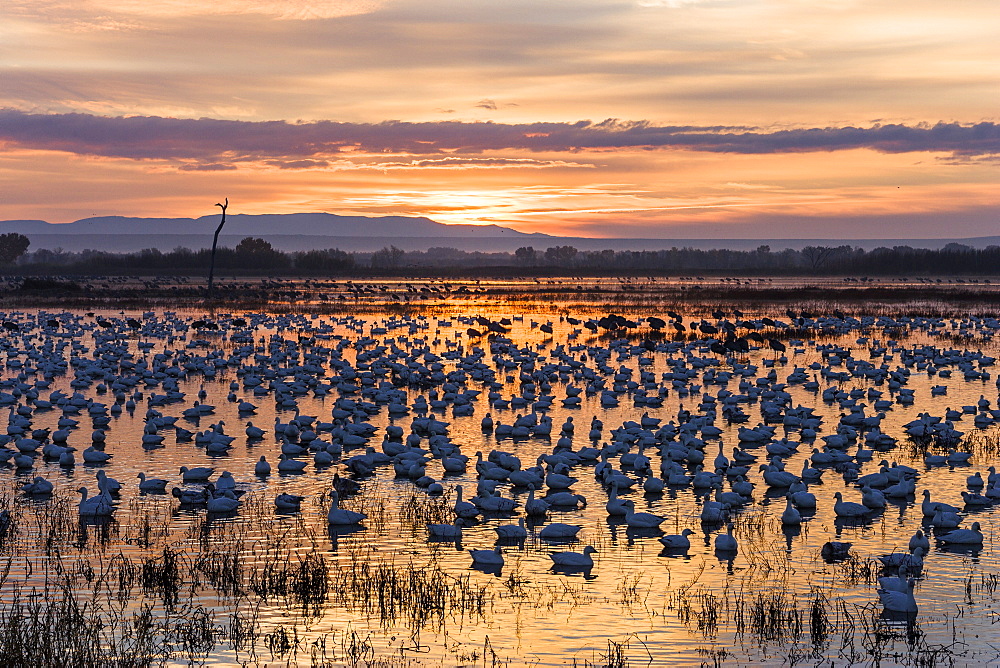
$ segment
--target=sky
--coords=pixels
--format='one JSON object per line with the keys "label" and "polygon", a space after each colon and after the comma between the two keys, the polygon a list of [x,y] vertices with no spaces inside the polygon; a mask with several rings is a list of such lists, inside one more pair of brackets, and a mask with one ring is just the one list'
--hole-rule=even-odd
{"label": "sky", "polygon": [[419,0],[3,0],[0,14],[0,219],[42,219],[58,224],[96,215],[193,218],[218,212],[214,204],[228,196],[231,213],[326,212],[349,215],[415,215],[447,223],[499,224],[528,232],[590,237],[703,238],[955,238],[1000,234],[1000,4],[993,0],[943,2],[868,0]]}

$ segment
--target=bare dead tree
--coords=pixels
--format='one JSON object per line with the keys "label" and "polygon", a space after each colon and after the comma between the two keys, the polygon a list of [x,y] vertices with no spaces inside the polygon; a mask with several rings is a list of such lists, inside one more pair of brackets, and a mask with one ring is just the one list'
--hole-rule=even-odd
{"label": "bare dead tree", "polygon": [[839,248],[820,246],[805,246],[801,252],[802,256],[809,265],[809,269],[813,272],[817,272],[835,255],[839,252]]}
{"label": "bare dead tree", "polygon": [[221,220],[214,234],[211,256],[210,269],[208,280],[207,293],[207,297],[210,301],[213,297],[214,285],[214,267],[215,263],[217,246],[219,235],[226,221],[226,212],[228,205],[228,198],[225,198],[225,203],[216,203],[222,210]]}

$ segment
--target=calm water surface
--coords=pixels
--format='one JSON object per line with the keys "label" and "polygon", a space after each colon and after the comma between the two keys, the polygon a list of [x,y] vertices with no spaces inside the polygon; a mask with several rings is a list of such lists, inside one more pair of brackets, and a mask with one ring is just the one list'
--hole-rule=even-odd
{"label": "calm water surface", "polygon": [[[919,321],[837,321],[821,327],[811,320],[793,329],[784,309],[742,316],[784,320],[760,331],[787,344],[782,356],[763,345],[727,358],[709,351],[707,342],[672,342],[638,326],[627,338],[569,323],[556,303],[549,313],[476,312],[494,321],[510,318],[509,332],[499,339],[470,336],[468,314],[444,313],[415,318],[234,314],[212,318],[222,331],[191,330],[196,313],[104,313],[115,324],[128,316],[142,320],[143,328],[103,327],[81,312],[5,314],[22,327],[4,341],[4,394],[41,379],[40,360],[63,358],[70,370],[38,390],[40,400],[59,390],[111,406],[134,398],[137,407],[110,416],[105,439],[113,460],[100,468],[81,462],[93,430],[85,409],[67,441],[78,449],[73,469],[37,458],[32,469],[5,471],[7,503],[19,512],[19,536],[3,547],[12,567],[1,589],[6,601],[36,585],[54,557],[43,548],[41,518],[76,502],[80,485],[95,493],[97,468],[123,483],[112,526],[73,528],[59,552],[64,563],[105,565],[118,553],[137,563],[156,557],[167,544],[192,564],[201,554],[236,552],[248,571],[320,553],[330,573],[343,574],[389,563],[394,573],[421,572],[479,599],[464,606],[455,599],[425,619],[405,607],[391,614],[376,599],[340,588],[307,615],[286,600],[221,592],[206,579],[185,589],[189,604],[207,609],[220,632],[210,651],[194,658],[214,665],[308,663],[321,646],[334,666],[381,659],[389,665],[615,665],[617,655],[634,665],[910,664],[930,658],[945,666],[1000,663],[996,634],[997,516],[993,507],[969,511],[963,526],[979,521],[986,539],[981,551],[948,551],[932,546],[914,593],[920,609],[914,621],[882,619],[872,558],[902,550],[923,521],[920,492],[960,507],[967,476],[996,463],[996,427],[975,428],[970,413],[954,423],[966,435],[955,447],[974,453],[968,466],[925,466],[922,454],[947,451],[907,440],[903,425],[925,410],[936,416],[986,399],[998,409],[995,368],[978,359],[971,365],[985,377],[968,380],[955,365],[931,365],[953,373],[947,378],[904,363],[904,356],[920,346],[997,355],[991,323],[945,320],[933,328]],[[513,513],[482,516],[466,524],[462,543],[427,541],[426,517],[451,523],[456,484],[464,486],[466,501],[476,490],[475,453],[498,449],[517,455],[525,468],[555,448],[563,422],[573,417],[572,449],[610,444],[613,429],[647,415],[675,424],[682,409],[698,415],[704,395],[745,394],[746,423],[731,423],[719,412],[720,437],[706,438],[705,465],[710,469],[720,446],[730,458],[741,428],[761,424],[761,404],[782,384],[793,406],[806,406],[823,418],[820,436],[833,434],[846,407],[823,398],[824,389],[858,390],[867,415],[874,415],[869,387],[893,402],[880,428],[899,442],[862,463],[861,475],[877,471],[883,458],[918,468],[917,495],[893,502],[863,523],[836,520],[833,493],[860,502],[859,488],[828,466],[821,484],[810,486],[819,508],[795,531],[781,528],[785,490],[769,490],[756,466],[768,460],[763,444],[744,446],[758,457],[747,476],[756,486],[752,503],[732,514],[740,550],[732,557],[714,552],[714,538],[725,526],[700,522],[703,495],[686,485],[644,495],[641,475],[624,468],[639,484],[621,496],[634,501],[636,509],[666,517],[659,531],[635,531],[605,511],[608,492],[594,476],[592,463],[573,467],[573,491],[588,498],[586,509],[551,512],[547,520],[528,521],[529,539],[503,548],[505,564],[498,574],[473,569],[467,549],[492,549],[496,526],[518,522],[528,490],[503,483],[497,489],[520,504]],[[346,366],[359,370],[378,359],[377,346],[419,351],[419,361],[448,373],[475,350],[504,399],[523,395],[522,374],[542,368],[556,352],[580,361],[612,388],[614,378],[598,370],[595,352],[611,350],[600,362],[664,397],[661,407],[636,405],[630,388],[620,393],[618,406],[602,406],[600,392],[582,392],[579,407],[563,407],[567,386],[586,388],[587,379],[556,373],[550,381],[552,436],[501,439],[480,427],[484,415],[509,425],[532,409],[491,407],[488,385],[468,371],[460,389],[481,390],[469,415],[455,415],[452,404],[427,413],[448,425],[447,436],[471,459],[465,474],[445,475],[439,459],[431,459],[426,472],[446,488],[442,497],[431,497],[387,464],[358,479],[362,490],[341,504],[370,515],[360,530],[331,532],[326,525],[327,496],[335,472],[351,478],[343,462],[366,446],[349,446],[333,466],[318,469],[311,460],[302,474],[278,474],[279,440],[271,427],[301,414],[329,423],[339,402],[368,400],[389,375],[353,390]],[[147,450],[140,446],[150,397],[164,390],[152,382],[124,389],[116,401],[113,378],[74,375],[81,361],[116,349],[139,361],[169,350],[187,371],[178,382],[185,400],[155,408],[196,433],[222,421],[234,444],[228,454],[212,456],[195,442],[178,441],[172,428],[161,429],[165,448]],[[199,488],[180,482],[181,465],[231,471],[244,495],[238,512],[206,521],[206,511],[182,507],[172,495],[139,495],[136,474],[168,479],[168,487]],[[325,396],[295,394],[296,408],[277,406],[274,391],[256,393],[244,383],[244,367],[254,363],[272,370],[260,388],[289,378],[297,364],[332,388]],[[845,372],[849,358],[908,370],[914,403],[901,404],[885,382],[825,378],[823,371]],[[549,553],[596,546],[595,567],[587,573],[553,572]],[[418,411],[390,417],[384,402],[363,419],[377,429],[367,443],[380,450],[387,425],[398,425],[407,436]],[[234,609],[254,617],[261,631],[256,643],[236,649],[228,638]],[[582,525],[578,541],[567,546],[540,541],[534,534],[552,521]],[[846,564],[828,564],[819,555],[824,542],[850,541],[854,557]],[[53,498],[27,499],[16,488],[38,475],[56,484]],[[693,528],[689,551],[666,553],[656,538]],[[282,491],[305,496],[300,513],[277,514],[272,499]],[[705,384],[702,373],[734,368],[757,368],[724,384]],[[813,447],[824,449],[818,438],[784,459],[787,471],[798,473]],[[35,410],[30,427],[55,429],[63,410]],[[198,419],[181,417],[202,391],[215,412]],[[409,403],[444,392],[400,383]],[[706,364],[686,383],[673,383],[662,374]],[[262,441],[248,440],[243,431],[249,420],[267,431]],[[819,389],[785,381],[798,366]],[[253,475],[261,454],[276,468],[268,478]],[[297,635],[297,646],[274,643],[276,629]],[[690,312],[682,320],[718,322],[710,313]],[[591,417],[604,421],[599,439],[589,439]],[[658,474],[661,459],[656,446],[644,449]],[[831,346],[851,355],[829,367]],[[150,543],[138,539],[146,522],[158,537]],[[237,411],[242,400],[259,406],[252,416]],[[776,437],[804,440],[778,423]],[[131,603],[158,600],[138,589]],[[51,318],[61,323],[45,332],[36,323]],[[236,316],[249,320],[247,328],[228,325]],[[32,359],[45,341],[56,346]],[[931,386],[946,386],[946,394],[932,396]],[[572,313],[583,320],[603,314]]]}

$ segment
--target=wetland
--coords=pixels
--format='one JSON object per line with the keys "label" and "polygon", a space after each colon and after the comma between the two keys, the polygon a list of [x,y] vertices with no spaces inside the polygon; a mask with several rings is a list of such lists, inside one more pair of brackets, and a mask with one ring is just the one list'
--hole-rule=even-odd
{"label": "wetland", "polygon": [[[0,488],[0,664],[45,666],[242,665],[409,666],[992,665],[1000,660],[993,629],[999,618],[995,472],[1000,446],[995,299],[991,283],[784,279],[736,284],[718,279],[566,280],[537,281],[272,281],[210,306],[191,305],[200,287],[178,283],[140,305],[141,283],[83,284],[81,294],[7,294],[2,319],[0,406],[7,414]],[[951,544],[937,539],[977,522],[982,543]],[[893,586],[912,593],[914,611],[894,610]],[[559,566],[562,553],[575,553],[584,567]],[[918,529],[928,548],[909,549]],[[854,517],[836,499],[863,507]]]}

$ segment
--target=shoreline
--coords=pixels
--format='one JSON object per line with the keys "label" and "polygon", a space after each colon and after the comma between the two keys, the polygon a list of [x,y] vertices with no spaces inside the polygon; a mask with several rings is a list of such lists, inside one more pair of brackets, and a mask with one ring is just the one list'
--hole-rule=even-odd
{"label": "shoreline", "polygon": [[365,277],[326,279],[304,278],[223,279],[216,283],[214,299],[206,301],[206,280],[177,277],[157,279],[52,277],[36,283],[39,287],[25,289],[9,277],[0,291],[0,308],[163,308],[288,310],[321,313],[389,312],[403,314],[413,312],[488,309],[500,303],[530,311],[554,308],[568,313],[577,310],[641,313],[672,308],[714,308],[752,310],[775,304],[803,308],[838,308],[856,315],[933,311],[939,314],[967,314],[990,315],[1000,312],[1000,280],[932,279],[865,279],[865,284],[850,278],[789,277],[778,279],[610,279],[565,276],[540,280],[483,279],[471,277],[456,280],[395,278],[372,281]]}

